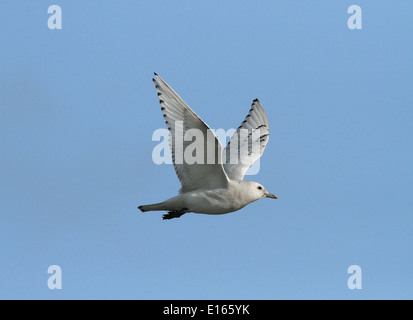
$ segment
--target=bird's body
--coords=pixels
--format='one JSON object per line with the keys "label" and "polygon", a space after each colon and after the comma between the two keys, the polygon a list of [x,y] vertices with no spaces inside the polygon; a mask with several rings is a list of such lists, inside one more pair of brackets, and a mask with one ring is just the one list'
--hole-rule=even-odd
{"label": "bird's body", "polygon": [[[143,212],[148,211],[169,211],[162,218],[166,219],[177,218],[188,212],[208,214],[223,214],[239,210],[250,203],[265,197],[278,198],[267,192],[263,186],[255,182],[243,180],[245,173],[252,163],[260,157],[269,139],[268,121],[264,111],[258,100],[254,100],[249,113],[223,151],[220,143],[210,129],[156,73],[157,81],[153,79],[157,91],[165,121],[171,135],[170,143],[175,170],[182,186],[178,195],[160,203],[137,207]],[[185,137],[187,133],[196,131],[204,138],[197,146],[200,150],[201,162],[189,163],[183,157],[188,147],[193,148],[193,139],[180,139],[178,133]],[[243,136],[243,130],[247,131]]]}
{"label": "bird's body", "polygon": [[[208,214],[223,214],[239,210],[248,204],[252,202],[267,196],[263,190],[263,192],[255,191],[256,187],[259,186],[257,183],[249,181],[229,181],[227,187],[210,189],[212,188],[208,188],[182,193],[161,203],[152,205],[140,206],[141,211],[159,211],[182,212],[182,214],[188,212]],[[254,189],[254,193],[250,191]]]}

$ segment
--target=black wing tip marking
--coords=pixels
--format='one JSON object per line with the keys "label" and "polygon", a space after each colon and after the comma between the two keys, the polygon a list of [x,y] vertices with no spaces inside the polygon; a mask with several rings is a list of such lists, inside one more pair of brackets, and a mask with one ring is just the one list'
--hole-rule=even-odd
{"label": "black wing tip marking", "polygon": [[155,76],[159,76],[158,75],[155,71],[154,74]]}
{"label": "black wing tip marking", "polygon": [[250,112],[253,111],[255,106],[258,101],[259,104],[259,100],[256,98],[255,98],[252,103],[251,106]]}
{"label": "black wing tip marking", "polygon": [[156,80],[157,79],[152,78],[152,80],[154,84],[156,89],[160,88],[159,84],[158,83]]}

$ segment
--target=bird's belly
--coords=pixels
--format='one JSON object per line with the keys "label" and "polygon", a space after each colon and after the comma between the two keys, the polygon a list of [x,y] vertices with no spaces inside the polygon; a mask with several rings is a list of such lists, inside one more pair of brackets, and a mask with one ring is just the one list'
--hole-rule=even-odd
{"label": "bird's belly", "polygon": [[236,205],[232,199],[230,195],[227,190],[215,190],[213,191],[205,191],[189,192],[185,197],[185,202],[187,206],[190,211],[195,213],[214,214],[222,214],[232,212],[244,207]]}

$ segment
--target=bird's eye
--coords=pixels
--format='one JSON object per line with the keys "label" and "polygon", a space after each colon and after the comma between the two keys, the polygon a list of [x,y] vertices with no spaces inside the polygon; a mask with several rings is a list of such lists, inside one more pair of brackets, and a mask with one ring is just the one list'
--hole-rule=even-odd
{"label": "bird's eye", "polygon": [[262,190],[262,187],[260,186],[256,187],[260,190]]}

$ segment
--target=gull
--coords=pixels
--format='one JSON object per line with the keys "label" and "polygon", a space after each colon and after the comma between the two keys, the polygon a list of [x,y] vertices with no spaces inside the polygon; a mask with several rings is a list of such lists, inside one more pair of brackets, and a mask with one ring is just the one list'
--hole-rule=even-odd
{"label": "gull", "polygon": [[[267,117],[258,99],[253,100],[250,110],[245,119],[234,133],[225,149],[223,149],[221,144],[210,128],[177,94],[160,76],[154,73],[156,79],[152,79],[156,89],[164,119],[170,133],[170,147],[175,171],[182,187],[177,196],[156,204],[142,205],[138,207],[142,212],[151,211],[165,211],[169,212],[163,215],[164,220],[180,217],[187,212],[217,215],[236,211],[255,201],[266,197],[269,198],[278,199],[278,197],[268,192],[260,183],[244,180],[244,176],[249,167],[261,156],[269,139],[269,127]],[[187,148],[193,143],[192,139],[179,139],[178,133],[184,135],[192,131],[200,132],[205,138],[201,149],[208,151],[200,154],[203,161],[192,163],[181,161]],[[241,134],[247,130],[248,136]]]}

